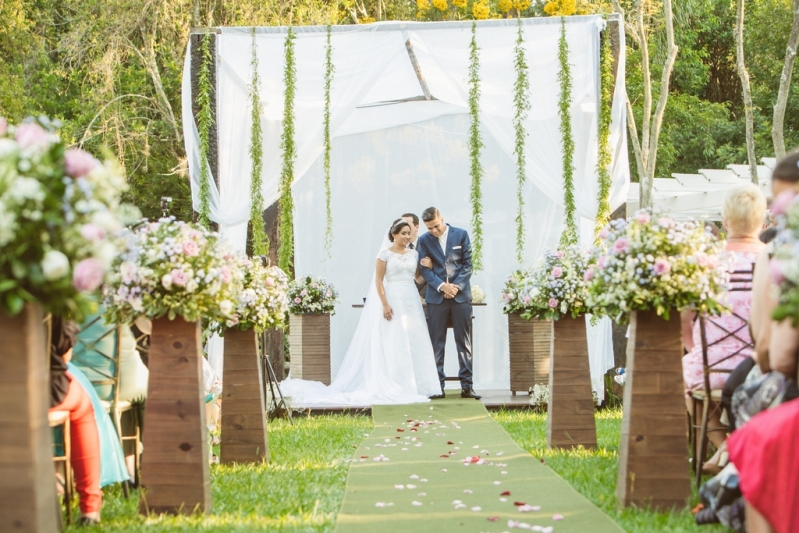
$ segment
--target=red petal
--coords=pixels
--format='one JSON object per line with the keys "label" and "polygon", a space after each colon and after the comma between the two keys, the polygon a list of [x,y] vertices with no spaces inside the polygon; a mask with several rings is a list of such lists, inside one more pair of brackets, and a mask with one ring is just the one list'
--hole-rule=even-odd
{"label": "red petal", "polygon": [[526,504],[525,502],[515,501],[514,504],[516,506],[522,506]]}
{"label": "red petal", "polygon": [[399,428],[395,431],[400,432],[404,432],[405,430],[401,428]]}
{"label": "red petal", "polygon": [[413,432],[417,432],[417,429],[415,428],[411,428],[410,431]]}
{"label": "red petal", "polygon": [[480,457],[479,456],[475,456],[471,457],[471,463],[476,463],[480,461]]}
{"label": "red petal", "polygon": [[499,517],[497,516],[491,516],[487,517],[487,520],[493,522],[497,522],[499,519]]}
{"label": "red petal", "polygon": [[443,454],[439,456],[442,458],[449,458],[449,455],[447,454]]}
{"label": "red petal", "polygon": [[360,458],[365,459],[369,457],[365,455],[361,455]]}
{"label": "red petal", "polygon": [[399,439],[402,437],[398,436],[395,436],[395,439]]}
{"label": "red petal", "polygon": [[511,492],[509,491],[505,491],[500,494],[502,496],[510,496],[511,494]]}
{"label": "red petal", "polygon": [[450,441],[447,441],[447,445],[454,445],[454,442]]}
{"label": "red petal", "polygon": [[544,458],[540,459],[540,462],[543,464],[545,464],[545,460],[543,459]]}
{"label": "red petal", "polygon": [[412,422],[414,421],[412,419],[409,419],[405,421],[409,423]]}

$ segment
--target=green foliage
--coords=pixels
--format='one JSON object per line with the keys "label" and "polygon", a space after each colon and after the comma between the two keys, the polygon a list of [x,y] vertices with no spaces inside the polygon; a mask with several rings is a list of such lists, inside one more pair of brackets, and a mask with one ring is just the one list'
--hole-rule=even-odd
{"label": "green foliage", "polygon": [[516,256],[519,263],[523,262],[523,251],[525,238],[524,225],[524,204],[523,189],[526,179],[525,143],[527,136],[524,124],[530,110],[528,70],[524,52],[524,43],[521,22],[519,17],[516,45],[514,51],[515,57],[514,64],[516,72],[516,79],[514,85],[514,115],[513,120],[515,136],[515,147],[514,152],[516,156],[517,172],[517,203],[516,226]]}
{"label": "green foliage", "polygon": [[472,206],[472,263],[474,272],[482,271],[482,246],[483,242],[482,227],[482,197],[481,186],[484,172],[480,160],[480,155],[483,145],[480,132],[479,116],[480,76],[479,49],[476,39],[476,22],[472,22],[472,37],[470,45],[469,84],[469,113],[470,117],[469,134],[469,141],[471,188],[470,198]]}
{"label": "green foliage", "polygon": [[609,198],[611,184],[610,167],[612,156],[609,141],[613,95],[611,89],[615,81],[613,75],[613,59],[610,44],[610,37],[606,32],[602,40],[600,55],[600,95],[598,125],[598,156],[597,165],[598,187],[597,210],[595,225],[595,236],[607,223],[611,216]]}
{"label": "green foliage", "polygon": [[210,171],[208,162],[210,130],[214,122],[214,118],[211,103],[211,95],[213,91],[210,79],[210,67],[213,63],[214,59],[210,49],[211,40],[215,38],[214,34],[208,33],[202,37],[200,49],[202,60],[198,72],[198,94],[196,99],[199,110],[196,117],[199,137],[199,155],[201,167],[200,179],[198,224],[209,230],[211,225],[210,214]]}
{"label": "green foliage", "polygon": [[578,237],[575,213],[573,175],[574,177],[574,142],[571,121],[572,78],[569,60],[569,51],[566,35],[565,18],[562,18],[558,52],[559,66],[558,79],[560,87],[559,103],[560,130],[562,137],[563,164],[564,198],[565,221],[566,225],[560,239],[559,248],[562,249],[570,245],[578,244]]}
{"label": "green foliage", "polygon": [[335,69],[332,59],[331,28],[328,24],[326,37],[325,88],[324,129],[324,153],[323,157],[325,191],[326,219],[325,247],[329,258],[331,250],[333,236],[332,229],[331,195],[330,174],[330,159],[332,147],[330,133],[330,105],[332,82]]}
{"label": "green foliage", "polygon": [[281,137],[281,148],[283,161],[280,185],[279,214],[279,233],[280,241],[278,253],[278,266],[291,276],[293,249],[293,207],[292,186],[294,178],[294,162],[296,158],[296,149],[294,137],[294,107],[296,72],[296,67],[294,55],[294,41],[296,37],[290,26],[285,40],[284,57],[284,97],[283,130]]}
{"label": "green foliage", "polygon": [[252,249],[254,255],[269,255],[269,240],[264,228],[263,211],[262,180],[263,160],[262,131],[260,107],[258,61],[255,28],[252,32],[252,54],[251,65],[252,69],[251,90],[251,117],[252,121],[250,139],[250,155],[252,163],[251,180],[251,197],[250,222],[252,229]]}

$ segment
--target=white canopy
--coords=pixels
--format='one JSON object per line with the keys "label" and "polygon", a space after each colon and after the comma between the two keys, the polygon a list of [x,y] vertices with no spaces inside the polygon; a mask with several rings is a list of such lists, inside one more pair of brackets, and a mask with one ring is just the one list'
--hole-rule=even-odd
{"label": "white canopy", "polygon": [[[350,306],[365,296],[381,237],[393,220],[407,212],[418,213],[431,205],[439,208],[447,222],[470,230],[468,127],[468,75],[471,22],[385,22],[368,25],[332,27],[334,77],[331,98],[333,246],[329,258],[323,244],[326,228],[324,178],[322,163],[326,27],[296,27],[295,176],[295,268],[298,275],[322,275],[332,281],[342,295],[332,326],[333,375],[337,370],[361,313]],[[485,291],[488,307],[475,309],[475,387],[507,390],[509,377],[507,329],[499,298],[506,276],[521,266],[515,259],[516,186],[513,123],[514,50],[518,20],[478,21],[477,40],[480,50],[480,127],[485,146],[480,157],[485,173],[483,192],[484,270],[472,278]],[[532,262],[546,250],[556,247],[563,227],[563,194],[557,51],[561,18],[536,18],[521,20],[530,84],[530,110],[527,122],[525,203],[526,263]],[[219,191],[211,187],[211,218],[238,249],[244,249],[249,214],[251,161],[249,155],[252,28],[223,28],[217,38],[217,121],[219,132]],[[600,16],[566,17],[573,85],[571,115],[575,147],[575,202],[588,243],[596,209],[597,114],[599,95],[599,34],[605,23]],[[282,133],[284,50],[287,27],[255,28],[259,68],[264,160],[262,192],[267,206],[277,199],[281,164],[280,137]],[[625,128],[624,52],[622,48],[614,100],[611,139],[613,150],[611,208],[625,202],[629,182]],[[199,162],[197,131],[192,115],[188,52],[183,87],[183,119],[195,211],[198,207]],[[599,340],[594,355],[595,378],[613,363],[608,323],[591,331]],[[456,374],[457,360],[448,348],[447,372]],[[432,99],[425,99],[422,78]]]}

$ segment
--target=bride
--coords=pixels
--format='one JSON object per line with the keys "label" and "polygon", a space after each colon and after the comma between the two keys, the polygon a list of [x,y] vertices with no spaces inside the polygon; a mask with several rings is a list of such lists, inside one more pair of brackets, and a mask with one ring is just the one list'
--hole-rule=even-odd
{"label": "bride", "polygon": [[431,343],[419,295],[414,281],[418,275],[418,252],[406,248],[411,238],[411,227],[404,219],[398,219],[392,226],[375,262],[375,277],[364,306],[361,318],[337,375],[328,388],[319,382],[289,379],[282,382],[281,388],[284,395],[290,397],[293,406],[343,405],[358,406],[426,402],[430,396],[441,394],[440,386]]}

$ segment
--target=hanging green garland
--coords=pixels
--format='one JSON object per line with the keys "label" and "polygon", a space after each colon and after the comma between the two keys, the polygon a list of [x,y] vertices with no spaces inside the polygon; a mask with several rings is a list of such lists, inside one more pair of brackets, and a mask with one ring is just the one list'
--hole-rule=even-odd
{"label": "hanging green garland", "polygon": [[251,198],[250,221],[252,229],[252,249],[254,255],[269,255],[269,240],[264,228],[263,211],[262,178],[263,160],[262,131],[260,107],[258,63],[257,48],[255,28],[252,28],[252,54],[251,65],[252,69],[251,108],[251,116],[252,122],[250,140],[250,155],[252,163],[251,180]]}
{"label": "hanging green garland", "polygon": [[327,32],[326,60],[325,71],[325,97],[324,120],[324,155],[323,162],[324,166],[326,203],[326,223],[325,248],[330,258],[333,237],[332,228],[331,196],[330,175],[330,161],[331,149],[330,126],[330,108],[332,81],[335,69],[332,60],[331,26],[327,25]]}
{"label": "hanging green garland", "polygon": [[212,92],[210,67],[213,63],[213,58],[210,47],[213,34],[208,33],[203,36],[200,45],[200,53],[201,59],[198,74],[198,92],[196,101],[199,109],[196,117],[199,137],[200,181],[198,223],[209,230],[211,226],[210,213],[210,169],[208,163],[210,130],[214,123],[214,119],[211,105],[212,101]]}
{"label": "hanging green garland", "polygon": [[278,266],[287,273],[291,272],[293,249],[293,201],[291,189],[294,175],[294,163],[296,156],[296,149],[294,135],[294,106],[296,71],[294,55],[294,41],[296,37],[291,27],[289,27],[285,42],[284,75],[284,98],[283,131],[281,135],[281,147],[283,161],[280,184],[279,215],[279,235]]}
{"label": "hanging green garland", "polygon": [[568,44],[566,34],[565,18],[562,17],[562,22],[558,54],[560,65],[558,80],[560,84],[559,109],[560,123],[560,131],[562,136],[563,156],[564,205],[566,220],[566,226],[561,236],[560,247],[577,244],[578,240],[577,226],[575,218],[574,189],[574,165],[573,161],[574,149],[574,142],[572,132],[571,116],[572,76],[570,70]]}
{"label": "hanging green garland", "polygon": [[483,145],[479,128],[480,69],[479,60],[479,50],[476,39],[476,22],[472,23],[472,37],[470,47],[469,86],[469,113],[470,117],[469,136],[469,149],[471,162],[470,171],[471,181],[472,227],[473,236],[472,241],[472,265],[475,272],[482,270],[482,197],[481,186],[483,171],[480,161],[480,155]]}
{"label": "hanging green garland", "polygon": [[525,57],[521,18],[518,18],[518,34],[514,51],[515,57],[516,80],[514,86],[514,102],[515,112],[513,121],[515,133],[515,149],[517,168],[517,204],[516,227],[516,254],[518,262],[523,262],[524,234],[523,212],[524,206],[523,188],[526,180],[525,168],[526,164],[525,155],[525,143],[527,135],[524,124],[530,110],[529,91],[528,69]]}
{"label": "hanging green garland", "polygon": [[613,74],[613,60],[609,35],[606,34],[603,39],[600,54],[600,105],[598,117],[598,156],[597,165],[598,187],[598,203],[595,227],[595,236],[605,226],[610,219],[610,211],[609,196],[611,184],[610,167],[612,156],[609,141],[611,118],[612,96],[611,89],[614,83]]}

